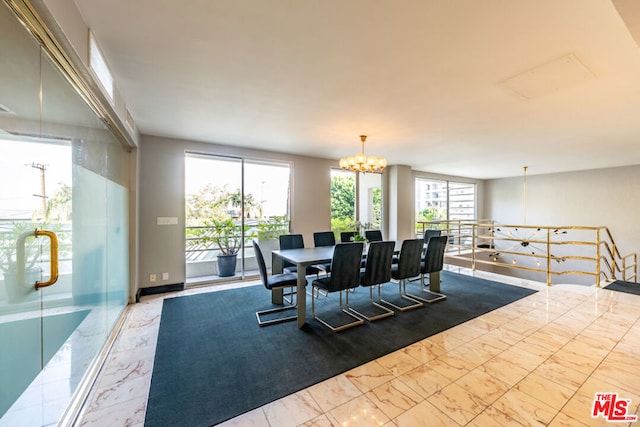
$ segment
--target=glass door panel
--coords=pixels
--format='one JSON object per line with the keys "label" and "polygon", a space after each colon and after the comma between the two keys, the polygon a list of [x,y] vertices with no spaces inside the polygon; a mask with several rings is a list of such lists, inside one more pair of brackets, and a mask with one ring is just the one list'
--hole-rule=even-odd
{"label": "glass door panel", "polygon": [[[40,48],[33,40],[25,36],[24,30],[4,5],[0,6],[0,49],[3,59],[3,65],[0,69],[0,277],[0,385],[0,425],[10,425],[11,420],[5,416],[11,408],[26,414],[32,409],[18,403],[19,398],[31,383],[35,381],[43,365],[42,331],[39,292],[35,290],[34,282],[42,279],[42,271],[49,268],[40,256],[46,252],[46,248],[39,247],[45,239],[24,236],[33,232],[43,217],[43,198],[33,196],[41,193],[39,170],[31,167],[32,162],[45,163],[39,147],[33,136],[38,136],[40,127]],[[22,248],[22,256],[18,257],[18,247]]]}
{"label": "glass door panel", "polygon": [[290,202],[290,165],[286,163],[260,162],[246,159],[244,168],[245,176],[245,236],[245,251],[243,259],[245,263],[245,272],[259,273],[252,247],[252,240],[257,238],[267,266],[271,267],[272,257],[271,252],[279,248],[279,235],[289,234]]}
{"label": "glass door panel", "polygon": [[[0,6],[0,48],[5,66],[0,67],[0,234],[0,405],[0,426],[39,426],[56,424],[67,410],[73,398],[127,302],[128,276],[128,157],[125,150],[54,65],[45,52],[5,6]],[[52,275],[57,264],[58,280],[49,287],[36,290],[35,281],[46,282]],[[57,237],[58,251],[47,236],[30,237],[50,229]]]}
{"label": "glass door panel", "polygon": [[185,158],[186,231],[186,275],[188,283],[207,281],[225,280],[235,276],[243,277],[242,262],[238,262],[238,254],[242,249],[243,206],[242,201],[242,159],[188,153]]}

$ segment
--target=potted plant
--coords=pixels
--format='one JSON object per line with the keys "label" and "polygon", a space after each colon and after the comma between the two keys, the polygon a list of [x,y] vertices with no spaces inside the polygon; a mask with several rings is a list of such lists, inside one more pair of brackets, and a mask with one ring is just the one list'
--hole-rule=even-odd
{"label": "potted plant", "polygon": [[206,233],[201,237],[201,241],[206,242],[213,242],[221,253],[217,255],[217,263],[218,275],[222,277],[234,276],[237,263],[237,254],[241,247],[242,239],[241,226],[234,223],[233,219],[229,217],[230,218],[220,219],[205,220],[204,224],[208,229]]}

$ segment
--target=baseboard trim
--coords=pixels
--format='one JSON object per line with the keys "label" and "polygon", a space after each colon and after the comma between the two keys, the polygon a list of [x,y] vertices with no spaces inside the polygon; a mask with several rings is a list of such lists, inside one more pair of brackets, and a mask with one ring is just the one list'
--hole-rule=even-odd
{"label": "baseboard trim", "polygon": [[136,303],[140,302],[140,298],[143,296],[164,293],[181,291],[185,289],[185,283],[177,283],[175,284],[163,285],[151,287],[140,288],[136,293]]}

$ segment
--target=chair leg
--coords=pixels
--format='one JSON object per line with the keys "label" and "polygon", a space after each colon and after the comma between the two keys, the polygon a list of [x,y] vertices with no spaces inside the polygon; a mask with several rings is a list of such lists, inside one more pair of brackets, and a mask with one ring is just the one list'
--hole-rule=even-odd
{"label": "chair leg", "polygon": [[[420,278],[420,290],[424,293],[433,297],[431,298],[424,297],[412,294],[407,294],[412,298],[416,299],[423,302],[430,303],[441,301],[447,298],[447,296],[439,292],[433,291],[427,288],[425,284],[424,278],[425,274],[423,273]],[[433,283],[433,288],[439,290],[439,283],[436,284],[436,280],[439,282],[439,272],[434,272],[433,274],[429,274],[430,283],[432,283]]]}
{"label": "chair leg", "polygon": [[337,332],[356,326],[364,324],[364,320],[360,318],[349,312],[348,294],[349,294],[347,289],[346,296],[346,308],[343,308],[342,299],[342,291],[339,291],[340,295],[340,310],[355,320],[352,322],[340,325],[332,325],[327,321],[321,318],[315,314],[315,308],[314,297],[312,294],[312,316],[320,323],[328,328],[333,332]]}
{"label": "chair leg", "polygon": [[[348,307],[349,310],[355,314],[371,322],[377,320],[391,316],[395,314],[395,312],[384,306],[375,301],[373,297],[373,286],[369,286],[370,296],[370,302],[371,306],[378,308],[378,314],[368,315],[362,312],[365,310],[360,309],[360,311],[353,307]],[[380,300],[380,286],[378,283],[377,287],[378,295],[378,300]]]}
{"label": "chair leg", "polygon": [[406,293],[406,279],[402,279],[398,282],[400,298],[406,300],[410,302],[410,304],[399,305],[399,303],[386,300],[380,298],[380,301],[398,310],[403,311],[407,311],[413,309],[419,308],[425,306],[422,302],[414,298]]}
{"label": "chair leg", "polygon": [[274,313],[279,312],[290,310],[297,310],[297,306],[289,306],[287,307],[283,307],[266,310],[256,312],[257,321],[260,327],[273,325],[286,322],[293,321],[297,320],[297,315],[284,317],[271,320],[262,320],[261,316]]}
{"label": "chair leg", "polygon": [[295,316],[291,316],[283,317],[270,320],[262,320],[260,316],[291,310],[297,310],[297,304],[294,304],[293,296],[297,293],[291,288],[291,292],[287,295],[291,295],[291,305],[284,307],[279,307],[271,309],[264,310],[256,312],[257,321],[260,327],[273,325],[286,322],[293,321],[297,319],[297,311]]}

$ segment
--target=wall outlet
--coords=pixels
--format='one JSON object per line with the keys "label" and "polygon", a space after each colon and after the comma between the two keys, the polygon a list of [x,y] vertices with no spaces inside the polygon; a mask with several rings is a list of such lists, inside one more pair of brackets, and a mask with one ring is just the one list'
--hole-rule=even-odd
{"label": "wall outlet", "polygon": [[156,274],[150,274],[149,279],[150,282],[156,282],[157,278]]}
{"label": "wall outlet", "polygon": [[162,280],[169,280],[169,274],[168,272],[164,272],[163,274],[162,272]]}

